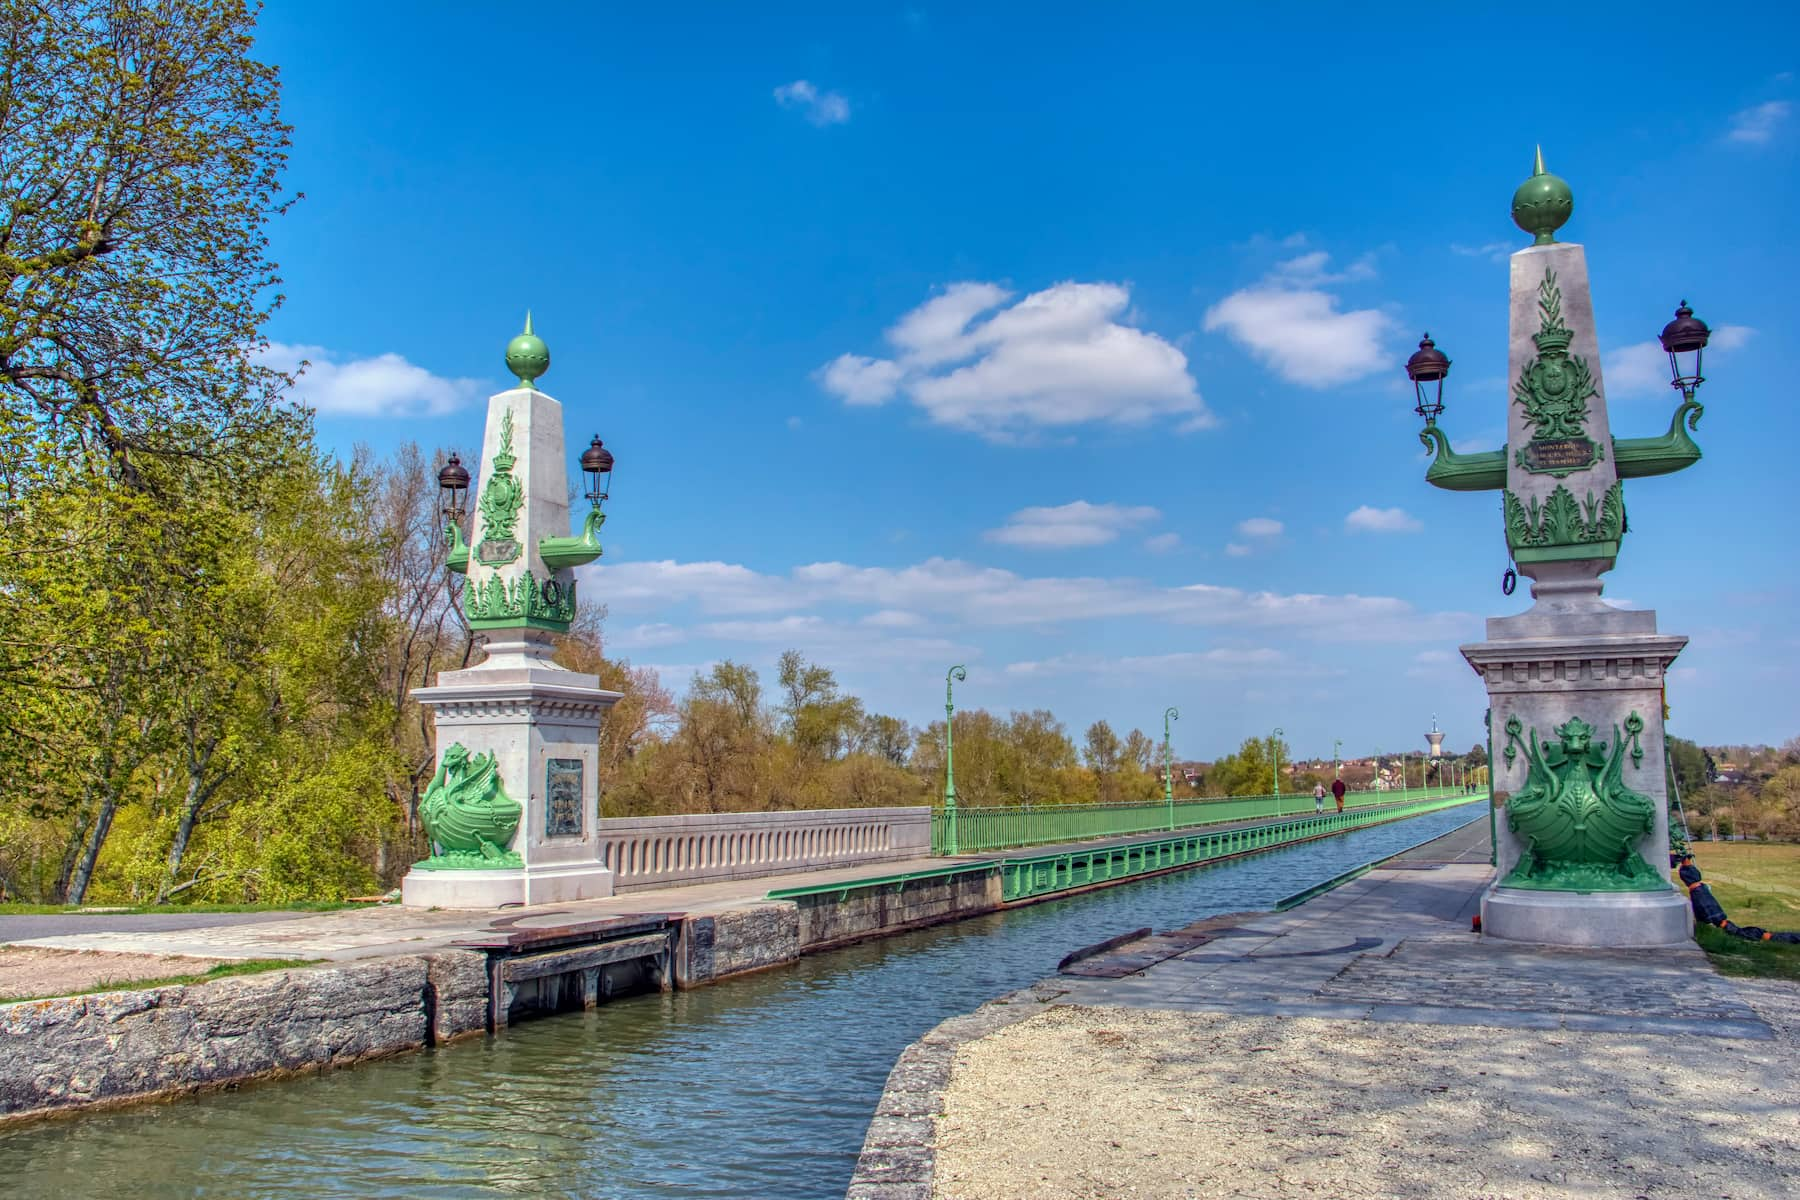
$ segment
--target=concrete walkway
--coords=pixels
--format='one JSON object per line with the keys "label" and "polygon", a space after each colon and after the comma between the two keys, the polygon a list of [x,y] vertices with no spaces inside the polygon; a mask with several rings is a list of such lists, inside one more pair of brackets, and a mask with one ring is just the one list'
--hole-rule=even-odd
{"label": "concrete walkway", "polygon": [[1488,879],[1486,822],[1475,822],[1289,912],[1216,918],[1071,963],[1059,975],[939,1027],[903,1054],[870,1130],[851,1200],[924,1200],[928,1197],[1207,1197],[1630,1198],[1789,1197],[1800,1152],[1800,988],[1718,976],[1698,949],[1597,952],[1503,943],[1473,935],[1469,924]]}
{"label": "concrete walkway", "polygon": [[[1151,834],[960,856],[909,859],[837,869],[638,891],[601,900],[494,910],[424,910],[388,905],[314,913],[203,914],[78,914],[0,919],[0,945],[137,954],[190,956],[214,959],[283,958],[345,960],[425,952],[506,928],[552,927],[614,916],[671,913],[706,916],[763,903],[769,890],[858,881],[955,865],[1154,840],[1169,835]],[[1266,818],[1196,827],[1202,832],[1215,833],[1264,823]]]}

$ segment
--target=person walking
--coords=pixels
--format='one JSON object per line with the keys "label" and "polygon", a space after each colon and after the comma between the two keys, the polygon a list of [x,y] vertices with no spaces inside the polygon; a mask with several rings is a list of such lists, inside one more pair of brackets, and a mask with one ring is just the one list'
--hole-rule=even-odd
{"label": "person walking", "polygon": [[1315,783],[1314,793],[1315,803],[1315,813],[1322,813],[1325,793],[1325,789],[1322,783]]}
{"label": "person walking", "polygon": [[1339,813],[1343,812],[1346,789],[1344,782],[1341,777],[1334,779],[1331,790],[1336,802],[1336,808]]}

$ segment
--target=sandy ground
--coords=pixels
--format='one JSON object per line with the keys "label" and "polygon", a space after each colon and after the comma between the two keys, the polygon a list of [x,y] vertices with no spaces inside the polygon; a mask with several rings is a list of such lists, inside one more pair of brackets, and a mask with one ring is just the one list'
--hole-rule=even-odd
{"label": "sandy ground", "polygon": [[0,947],[0,1001],[69,994],[104,985],[203,973],[222,960],[184,956],[76,951],[25,947]]}
{"label": "sandy ground", "polygon": [[934,1197],[950,1200],[1155,1197],[1387,1197],[1424,1200],[1793,1199],[1800,1196],[1800,990],[1782,983],[1744,984],[1744,995],[1779,1035],[1774,1042],[1290,1018],[1060,1006],[960,1048],[938,1123]]}

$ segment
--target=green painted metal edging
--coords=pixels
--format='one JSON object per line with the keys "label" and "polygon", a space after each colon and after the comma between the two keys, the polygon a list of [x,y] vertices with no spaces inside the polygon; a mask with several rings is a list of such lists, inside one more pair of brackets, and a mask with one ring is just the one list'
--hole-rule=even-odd
{"label": "green painted metal edging", "polygon": [[1326,893],[1365,874],[1380,864],[1443,837],[1483,818],[1479,815],[1455,829],[1440,833],[1346,871],[1278,901],[1273,910],[1281,913]]}
{"label": "green painted metal edging", "polygon": [[[1284,794],[1279,797],[1267,796],[1180,800],[1171,805],[1161,802],[1067,805],[958,807],[954,812],[941,808],[933,810],[932,854],[951,853],[951,823],[954,819],[956,851],[965,854],[1138,835],[1175,834],[1212,825],[1248,820],[1269,820],[1316,815],[1311,794]],[[1436,789],[1410,789],[1401,793],[1356,793],[1352,802],[1357,808],[1376,807],[1397,808],[1427,800],[1459,798],[1466,794]]]}
{"label": "green painted metal edging", "polygon": [[999,860],[1003,903],[1012,903],[1227,858],[1474,802],[1461,796],[1342,813],[1330,813],[1212,832],[1197,832],[1129,844],[1068,851],[1039,857]]}
{"label": "green painted metal edging", "polygon": [[841,899],[851,892],[886,886],[896,886],[902,890],[909,882],[990,870],[998,865],[997,860],[983,860],[958,865],[831,883],[768,890],[765,899],[794,899],[805,896],[835,894]]}

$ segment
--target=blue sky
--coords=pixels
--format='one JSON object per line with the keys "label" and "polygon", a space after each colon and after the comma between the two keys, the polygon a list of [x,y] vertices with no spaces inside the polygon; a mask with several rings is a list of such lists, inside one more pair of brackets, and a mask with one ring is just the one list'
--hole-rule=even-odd
{"label": "blue sky", "polygon": [[261,53],[281,66],[294,145],[288,182],[307,197],[272,229],[288,297],[270,336],[316,364],[302,388],[328,447],[479,446],[482,398],[507,384],[500,353],[529,305],[555,361],[542,386],[565,404],[571,452],[597,431],[618,454],[605,557],[582,596],[608,605],[610,648],[682,688],[694,669],[726,656],[765,666],[790,645],[828,665],[873,707],[922,722],[940,714],[944,667],[967,662],[964,706],[1052,708],[1076,735],[1095,717],[1148,730],[1176,703],[1178,753],[1208,758],[1279,725],[1299,755],[1419,747],[1433,712],[1459,750],[1479,739],[1484,693],[1455,648],[1528,600],[1497,589],[1507,561],[1495,496],[1429,489],[1402,364],[1425,328],[1454,359],[1443,422],[1461,449],[1504,440],[1507,254],[1525,244],[1506,212],[1537,143],[1577,196],[1564,239],[1587,245],[1615,435],[1661,433],[1675,402],[1648,344],[1683,296],[1716,328],[1697,468],[1626,485],[1632,528],[1607,596],[1660,611],[1661,628],[1693,638],[1671,677],[1672,732],[1706,741],[1779,741],[1800,733],[1795,403],[1800,20],[1792,6],[1592,5],[1535,17],[1510,7],[912,5],[676,6],[309,3],[266,10]]}

